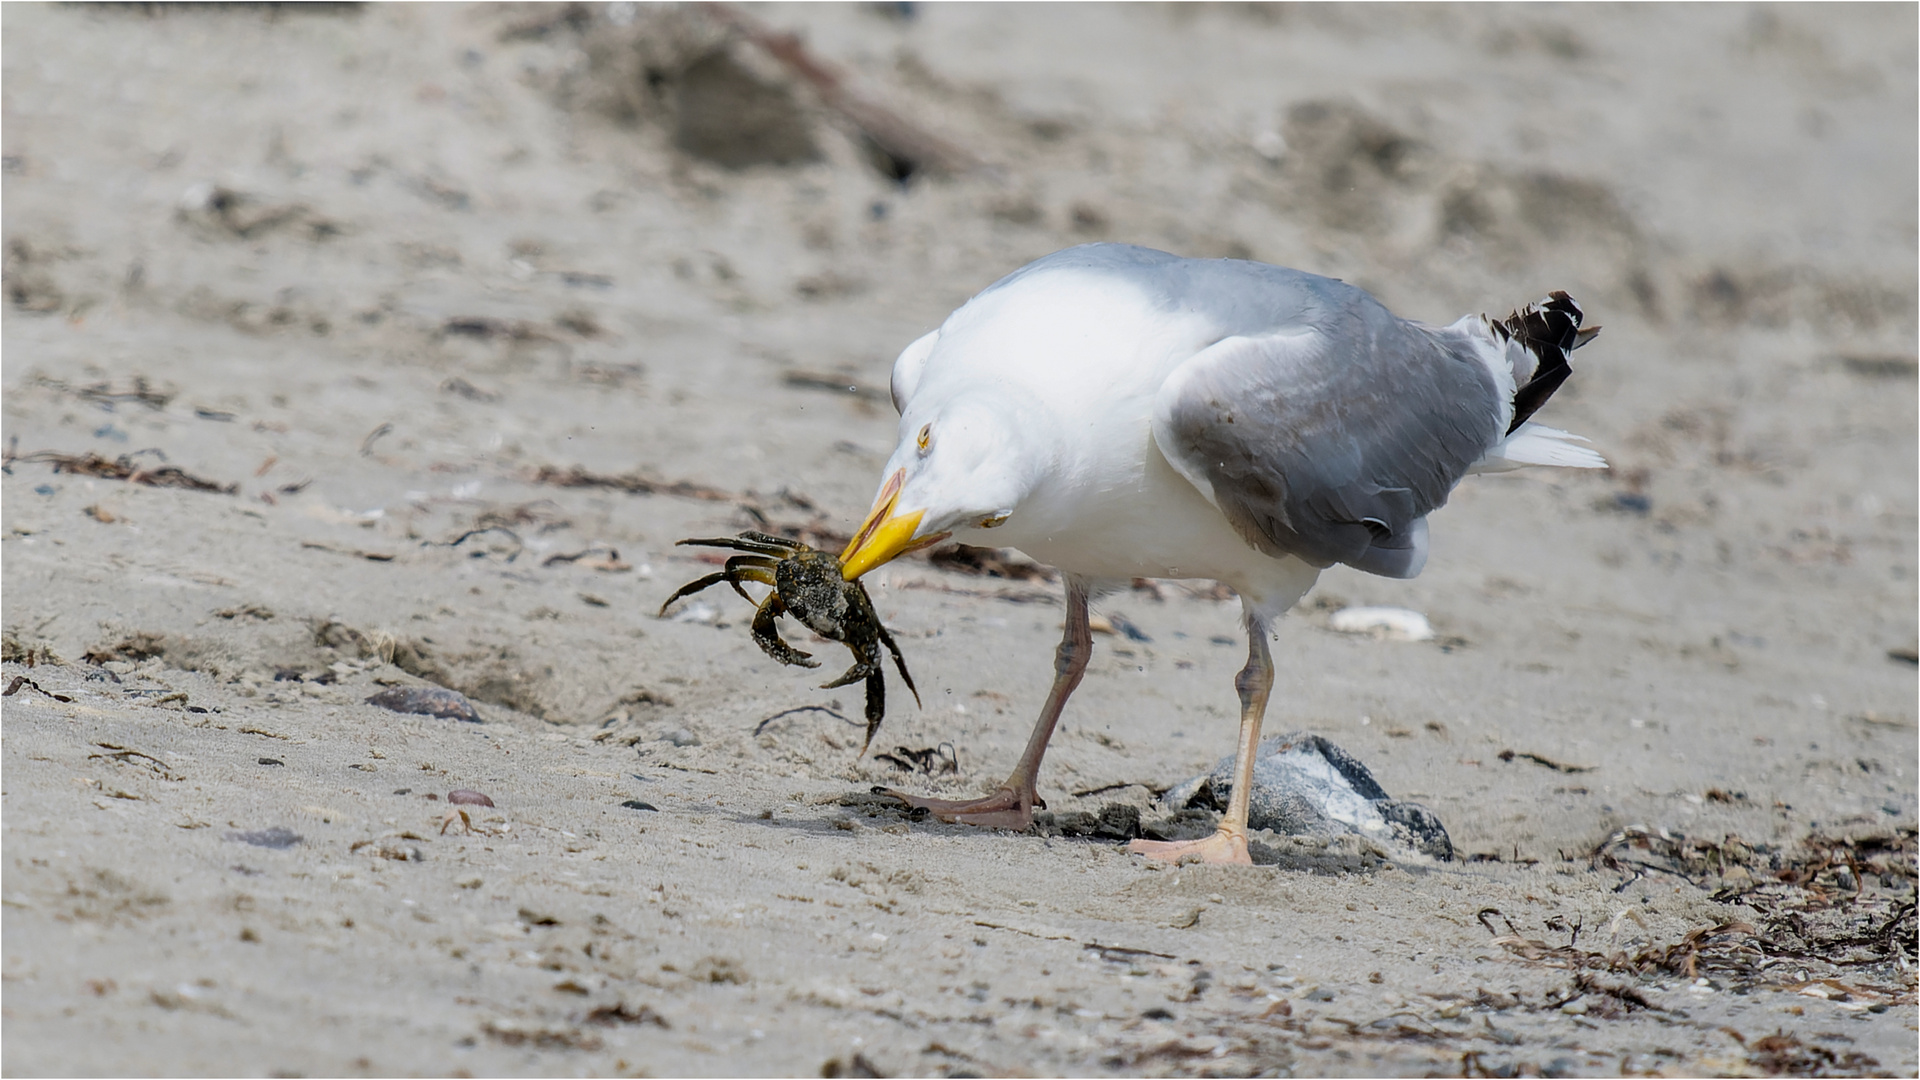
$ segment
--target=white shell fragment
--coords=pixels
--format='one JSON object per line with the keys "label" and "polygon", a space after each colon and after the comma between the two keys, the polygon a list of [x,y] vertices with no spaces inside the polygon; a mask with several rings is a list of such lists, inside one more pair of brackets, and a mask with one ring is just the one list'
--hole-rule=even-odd
{"label": "white shell fragment", "polygon": [[1432,640],[1435,636],[1428,620],[1423,614],[1409,609],[1394,607],[1370,607],[1348,607],[1333,613],[1329,620],[1329,627],[1337,632],[1370,635],[1383,640],[1418,641]]}
{"label": "white shell fragment", "polygon": [[671,621],[689,623],[712,624],[719,618],[719,610],[703,601],[695,601],[687,605],[670,617]]}

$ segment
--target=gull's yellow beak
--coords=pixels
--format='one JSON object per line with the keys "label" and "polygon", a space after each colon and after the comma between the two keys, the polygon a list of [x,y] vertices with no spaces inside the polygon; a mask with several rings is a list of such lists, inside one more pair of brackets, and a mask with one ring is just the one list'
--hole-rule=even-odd
{"label": "gull's yellow beak", "polygon": [[914,534],[924,516],[924,510],[895,513],[906,470],[900,468],[887,480],[869,514],[852,540],[840,556],[843,578],[851,581],[905,553],[932,545],[945,539],[951,534],[943,532],[915,540]]}

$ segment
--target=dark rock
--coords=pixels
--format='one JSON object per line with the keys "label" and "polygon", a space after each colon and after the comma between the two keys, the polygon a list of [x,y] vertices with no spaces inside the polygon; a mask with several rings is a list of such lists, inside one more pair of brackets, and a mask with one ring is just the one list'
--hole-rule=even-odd
{"label": "dark rock", "polygon": [[[1444,860],[1452,858],[1452,845],[1443,825],[1432,811],[1419,804],[1392,799],[1360,761],[1321,736],[1295,732],[1262,740],[1256,757],[1248,826],[1285,835],[1327,838],[1347,832],[1365,836],[1390,846]],[[1224,811],[1232,794],[1234,757],[1222,758],[1211,773],[1192,778],[1168,791],[1161,801],[1172,811]],[[1157,823],[1157,832],[1186,832],[1170,821]]]}
{"label": "dark rock", "polygon": [[226,839],[251,845],[279,850],[283,850],[303,842],[303,837],[282,826],[262,830],[226,833]]}
{"label": "dark rock", "polygon": [[466,696],[456,691],[436,686],[405,686],[386,689],[366,699],[367,703],[401,713],[435,716],[470,723],[482,723],[482,719]]}

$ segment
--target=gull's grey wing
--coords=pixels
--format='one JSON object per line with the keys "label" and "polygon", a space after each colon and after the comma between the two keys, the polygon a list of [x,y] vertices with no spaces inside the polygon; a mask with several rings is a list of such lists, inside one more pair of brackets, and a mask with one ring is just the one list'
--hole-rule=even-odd
{"label": "gull's grey wing", "polygon": [[1307,317],[1260,333],[1229,336],[1194,355],[1171,374],[1158,393],[1153,422],[1154,439],[1167,459],[1223,512],[1250,544],[1271,555],[1293,555],[1321,568],[1339,562],[1386,576],[1413,577],[1425,562],[1427,513],[1444,504],[1451,489],[1502,435],[1502,410],[1492,372],[1457,336],[1399,320],[1362,291],[1328,281]]}

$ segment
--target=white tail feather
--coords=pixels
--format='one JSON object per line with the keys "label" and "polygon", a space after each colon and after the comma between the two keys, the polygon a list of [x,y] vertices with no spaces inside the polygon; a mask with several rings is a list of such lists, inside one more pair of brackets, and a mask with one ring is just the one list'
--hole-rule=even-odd
{"label": "white tail feather", "polygon": [[1577,444],[1588,442],[1585,438],[1565,431],[1527,422],[1485,453],[1483,457],[1468,469],[1468,474],[1502,472],[1532,465],[1595,469],[1609,467],[1599,452]]}

